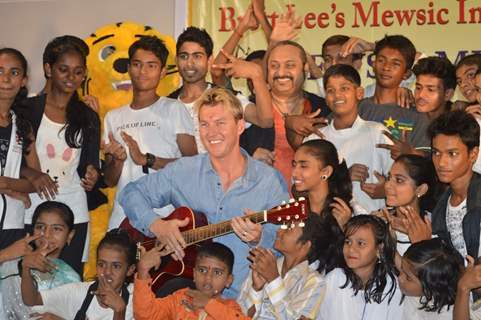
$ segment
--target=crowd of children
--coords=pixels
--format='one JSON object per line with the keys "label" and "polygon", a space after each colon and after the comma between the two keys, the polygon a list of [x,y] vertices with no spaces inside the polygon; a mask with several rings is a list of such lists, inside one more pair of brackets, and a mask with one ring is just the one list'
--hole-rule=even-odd
{"label": "crowd of children", "polygon": [[[166,72],[167,49],[161,40],[152,36],[140,37],[129,49],[128,70],[133,86],[133,102],[110,112],[101,120],[95,111],[96,97],[82,97],[77,93],[87,73],[86,58],[90,51],[82,40],[72,35],[58,36],[48,43],[43,54],[45,87],[38,95],[27,98],[28,64],[21,52],[12,48],[0,48],[0,319],[321,319],[325,320],[430,319],[481,319],[481,182],[480,135],[481,113],[481,54],[467,55],[456,63],[419,52],[412,41],[401,35],[387,35],[374,43],[341,34],[328,37],[322,45],[322,69],[295,39],[300,21],[292,9],[280,16],[274,28],[269,25],[261,1],[253,1],[218,55],[213,57],[213,41],[205,30],[190,26],[178,37],[176,63],[184,85],[167,97],[158,97],[155,89]],[[118,186],[109,230],[97,246],[96,279],[82,279],[89,241],[89,211],[107,200],[98,188],[105,186]],[[306,218],[285,219],[282,226],[262,225],[242,214],[271,209],[291,196],[307,198]],[[203,212],[209,223],[223,229],[200,243],[183,232],[190,219],[165,219],[176,206]],[[183,260],[188,244],[197,246],[191,274],[171,278],[156,292],[158,277],[151,277],[168,261]],[[269,47],[251,53],[245,60],[232,56],[243,35],[261,25]],[[375,83],[363,87],[359,73],[364,53],[373,51]],[[134,243],[128,231],[118,228],[125,216],[140,233],[157,239],[153,248]],[[250,94],[248,98],[233,88],[230,78],[246,78]],[[319,84],[320,97],[303,89],[308,72]],[[463,100],[452,101],[457,87]],[[276,209],[262,214],[265,221]],[[206,81],[210,71],[213,83]]]}

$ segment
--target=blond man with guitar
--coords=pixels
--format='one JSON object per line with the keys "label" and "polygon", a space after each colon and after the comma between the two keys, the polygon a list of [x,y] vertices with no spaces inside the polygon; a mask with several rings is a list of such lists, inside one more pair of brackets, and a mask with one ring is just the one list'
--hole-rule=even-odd
{"label": "blond man with guitar", "polygon": [[243,112],[239,101],[228,90],[221,88],[213,88],[206,91],[195,104],[199,118],[201,140],[208,152],[199,156],[181,158],[162,169],[127,185],[120,196],[120,203],[133,226],[147,236],[154,236],[172,250],[174,260],[186,259],[184,249],[187,243],[179,229],[185,227],[190,223],[189,219],[163,219],[154,213],[153,208],[162,207],[170,203],[175,207],[187,206],[196,212],[204,213],[210,225],[231,219],[229,227],[235,234],[224,233],[215,240],[228,246],[235,253],[235,261],[233,270],[234,280],[230,288],[223,291],[226,298],[237,298],[242,283],[248,275],[248,258],[250,247],[257,245],[271,249],[275,238],[275,227],[269,224],[262,226],[242,217],[243,213],[250,210],[260,211],[272,208],[289,199],[287,187],[280,173],[271,167],[250,157],[239,145],[239,137],[244,130]]}

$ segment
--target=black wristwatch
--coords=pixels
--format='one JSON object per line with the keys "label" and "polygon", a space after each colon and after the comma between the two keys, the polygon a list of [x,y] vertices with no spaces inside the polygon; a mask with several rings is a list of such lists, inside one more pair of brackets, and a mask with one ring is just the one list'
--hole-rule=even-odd
{"label": "black wristwatch", "polygon": [[156,156],[150,153],[146,153],[146,164],[143,166],[142,167],[143,173],[148,174],[148,168],[152,168],[155,162]]}

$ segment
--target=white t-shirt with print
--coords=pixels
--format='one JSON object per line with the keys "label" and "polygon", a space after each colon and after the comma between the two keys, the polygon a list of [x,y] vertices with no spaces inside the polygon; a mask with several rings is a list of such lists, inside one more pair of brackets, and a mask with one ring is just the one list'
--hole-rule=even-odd
{"label": "white t-shirt with print", "polygon": [[[194,109],[194,105],[196,101],[188,103],[182,102],[179,94],[178,101],[183,103],[191,116],[193,121],[194,127],[194,135],[197,147],[198,152],[199,154],[207,152],[200,138],[199,129],[199,122],[198,117]],[[247,105],[251,104],[247,97],[239,93],[236,96],[239,100],[244,111]],[[246,122],[246,130],[250,125],[250,123]],[[211,88],[210,83],[207,88],[207,89]]]}
{"label": "white t-shirt with print", "polygon": [[[334,126],[333,121],[327,126],[320,129],[326,140],[334,144],[340,156],[345,159],[348,168],[355,164],[362,164],[368,167],[369,178],[365,181],[369,183],[377,183],[378,181],[374,174],[374,170],[385,176],[387,176],[393,161],[388,150],[376,147],[377,144],[393,144],[383,133],[387,129],[381,124],[374,122],[364,120],[358,116],[350,128],[337,130]],[[358,204],[369,212],[375,211],[385,206],[385,199],[371,199],[368,194],[361,190],[360,182],[354,180],[353,185],[353,197]],[[312,134],[303,141],[319,139],[318,135]]]}
{"label": "white t-shirt with print", "polygon": [[[127,105],[120,108],[109,111],[104,118],[104,141],[109,142],[109,131],[113,134],[114,139],[125,147],[128,153],[128,147],[120,135],[122,131],[126,132],[137,142],[142,153],[150,153],[158,157],[167,158],[180,158],[182,155],[177,144],[177,134],[183,134],[194,135],[192,119],[184,105],[173,99],[161,97],[151,106],[136,110]],[[136,165],[129,155],[123,165],[122,171],[118,182],[116,196],[112,213],[109,224],[109,229],[117,228],[125,217],[123,210],[118,201],[118,198],[121,191],[128,183],[137,179],[145,175],[142,170],[142,166]],[[160,216],[166,217],[175,209],[170,205],[163,208],[159,208],[155,210]]]}
{"label": "white t-shirt with print", "polygon": [[458,206],[454,207],[450,204],[451,197],[449,197],[447,206],[446,211],[446,224],[448,232],[449,232],[451,241],[456,250],[464,257],[467,255],[467,251],[465,241],[463,235],[463,230],[462,223],[463,219],[467,212],[466,197]]}
{"label": "white t-shirt with print", "polygon": [[[40,291],[44,307],[44,312],[50,312],[64,319],[74,319],[76,314],[80,308],[87,294],[88,289],[93,282],[78,282],[68,284],[48,290]],[[113,310],[109,308],[102,308],[99,304],[97,298],[94,296],[86,312],[86,319],[91,320],[111,320],[114,314]],[[125,316],[125,320],[133,319],[133,309],[132,305],[133,297],[133,285],[129,284],[128,289],[130,294]]]}
{"label": "white t-shirt with print", "polygon": [[[57,123],[48,118],[44,112],[39,128],[35,142],[36,150],[40,161],[41,171],[49,174],[52,179],[58,183],[58,194],[55,199],[55,201],[63,202],[71,208],[74,214],[75,224],[84,223],[90,221],[89,216],[86,193],[80,184],[81,180],[77,172],[80,160],[81,148],[72,148],[67,145],[65,138],[65,124],[61,123]],[[30,193],[31,204],[30,208],[26,210],[25,219],[25,224],[31,224],[31,220],[36,207],[45,200],[40,198],[36,193]]]}

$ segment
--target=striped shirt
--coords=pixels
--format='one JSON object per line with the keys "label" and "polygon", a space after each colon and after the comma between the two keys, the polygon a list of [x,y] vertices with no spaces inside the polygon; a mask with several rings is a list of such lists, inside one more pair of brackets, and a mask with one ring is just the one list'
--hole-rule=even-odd
{"label": "striped shirt", "polygon": [[[294,267],[285,274],[284,278],[279,277],[266,284],[262,290],[256,292],[252,287],[252,276],[251,272],[244,283],[237,301],[246,315],[251,306],[255,306],[256,312],[253,319],[298,319],[303,316],[309,319],[315,319],[318,315],[320,306],[324,297],[325,286],[324,279],[318,272],[309,267],[307,259]],[[277,267],[280,275],[281,273],[284,257],[277,259]]]}

